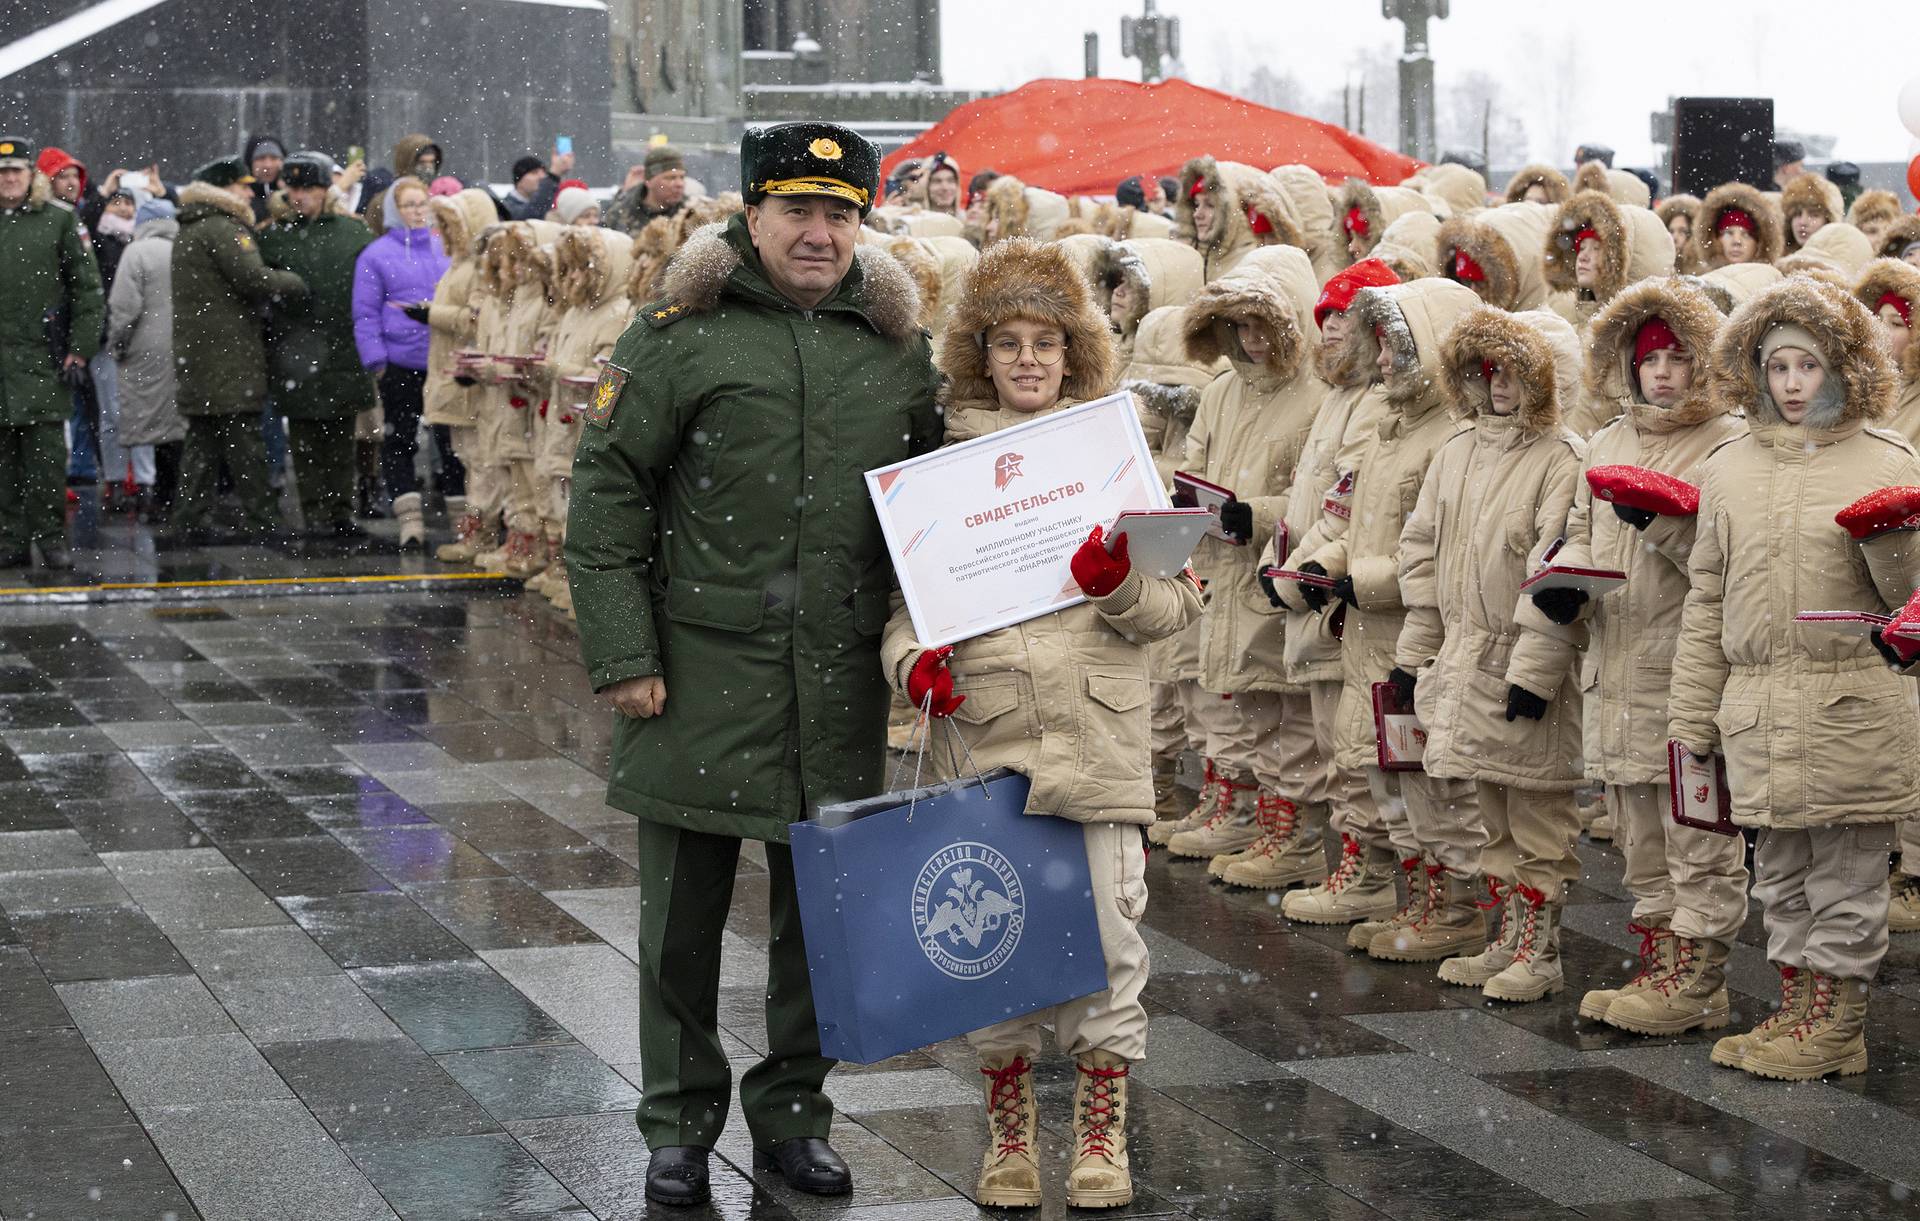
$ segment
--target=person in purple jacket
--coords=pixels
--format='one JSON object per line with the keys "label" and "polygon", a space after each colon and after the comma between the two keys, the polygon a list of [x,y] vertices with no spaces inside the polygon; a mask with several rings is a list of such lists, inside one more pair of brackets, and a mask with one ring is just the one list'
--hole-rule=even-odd
{"label": "person in purple jacket", "polygon": [[[354,335],[361,363],[377,377],[386,425],[382,448],[382,472],[393,502],[403,550],[425,546],[422,503],[415,467],[430,338],[425,319],[437,283],[451,265],[430,222],[429,194],[425,183],[409,178],[399,180],[383,200],[385,232],[362,251],[357,260],[353,296]],[[464,496],[464,469],[453,452],[448,428],[436,425],[430,430],[442,464],[442,494]]]}

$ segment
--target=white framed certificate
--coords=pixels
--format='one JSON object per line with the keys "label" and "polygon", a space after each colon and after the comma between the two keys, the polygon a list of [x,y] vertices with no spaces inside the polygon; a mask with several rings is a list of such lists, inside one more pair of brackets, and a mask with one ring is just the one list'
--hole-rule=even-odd
{"label": "white framed certificate", "polygon": [[1070,572],[1070,557],[1094,528],[1112,522],[1123,510],[1169,508],[1130,393],[1122,392],[866,473],[867,484],[918,639],[929,648],[953,643],[1057,611],[1085,600]]}

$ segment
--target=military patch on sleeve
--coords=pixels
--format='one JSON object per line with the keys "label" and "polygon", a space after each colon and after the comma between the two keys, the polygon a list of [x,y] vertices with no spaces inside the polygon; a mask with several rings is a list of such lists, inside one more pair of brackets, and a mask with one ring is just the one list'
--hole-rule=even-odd
{"label": "military patch on sleeve", "polygon": [[603,429],[609,427],[611,418],[629,376],[629,372],[610,363],[604,366],[585,413],[585,422]]}
{"label": "military patch on sleeve", "polygon": [[237,236],[238,244],[243,251],[251,251],[256,247],[252,237],[246,233],[242,233]]}

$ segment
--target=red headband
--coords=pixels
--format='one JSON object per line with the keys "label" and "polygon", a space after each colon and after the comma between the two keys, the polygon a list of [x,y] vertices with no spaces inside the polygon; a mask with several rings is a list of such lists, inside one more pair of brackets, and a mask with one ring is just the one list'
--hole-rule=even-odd
{"label": "red headband", "polygon": [[1685,353],[1685,346],[1664,319],[1656,316],[1642,324],[1636,335],[1634,347],[1633,367],[1637,370],[1646,357],[1658,350],[1671,349]]}
{"label": "red headband", "polygon": [[1483,379],[1490,382],[1499,368],[1498,362],[1489,359],[1481,361],[1481,370]]}
{"label": "red headband", "polygon": [[1274,233],[1274,228],[1270,220],[1253,206],[1248,206],[1247,214],[1252,232],[1256,235],[1266,235]]}
{"label": "red headband", "polygon": [[1370,232],[1370,226],[1361,208],[1356,206],[1349,209],[1344,222],[1345,229],[1350,234],[1362,237],[1368,236]]}
{"label": "red headband", "polygon": [[1457,248],[1454,253],[1453,267],[1455,280],[1461,282],[1484,282],[1487,278],[1485,271],[1465,250]]}
{"label": "red headband", "polygon": [[1882,308],[1890,305],[1898,311],[1905,325],[1911,328],[1912,322],[1910,302],[1900,294],[1891,291],[1881,295],[1875,305],[1876,314]]}
{"label": "red headband", "polygon": [[1579,230],[1574,237],[1573,248],[1577,254],[1582,243],[1591,239],[1597,241],[1601,238],[1596,229],[1588,226]]}
{"label": "red headband", "polygon": [[1735,207],[1729,207],[1722,210],[1716,220],[1715,229],[1716,234],[1729,227],[1736,227],[1744,229],[1757,237],[1758,225],[1754,218],[1745,210]]}
{"label": "red headband", "polygon": [[1189,193],[1189,199],[1198,198],[1208,187],[1204,178],[1198,178],[1195,182]]}

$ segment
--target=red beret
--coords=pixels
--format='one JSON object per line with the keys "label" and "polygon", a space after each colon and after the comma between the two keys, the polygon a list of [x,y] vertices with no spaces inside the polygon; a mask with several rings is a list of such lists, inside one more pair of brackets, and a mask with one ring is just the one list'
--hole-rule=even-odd
{"label": "red beret", "polygon": [[1366,259],[1358,262],[1329,278],[1314,308],[1315,325],[1324,325],[1326,315],[1331,312],[1343,312],[1350,308],[1359,290],[1369,287],[1383,287],[1401,283],[1391,267],[1378,259]]}
{"label": "red beret", "polygon": [[1595,466],[1586,471],[1586,478],[1593,495],[1599,499],[1627,507],[1669,516],[1692,516],[1698,513],[1699,489],[1693,485],[1664,473],[1637,466],[1623,464]]}
{"label": "red beret", "polygon": [[1866,540],[1894,530],[1920,528],[1920,487],[1895,486],[1879,489],[1852,503],[1837,514],[1835,519],[1855,540]]}

